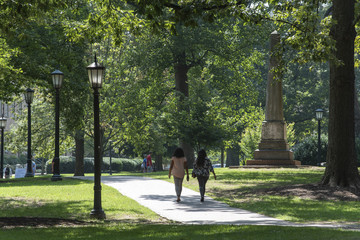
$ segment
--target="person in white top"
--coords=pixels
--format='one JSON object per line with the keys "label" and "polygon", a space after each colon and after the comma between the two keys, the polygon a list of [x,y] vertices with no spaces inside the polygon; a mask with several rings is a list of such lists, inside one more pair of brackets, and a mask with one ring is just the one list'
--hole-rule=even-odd
{"label": "person in white top", "polygon": [[187,162],[184,152],[182,148],[177,148],[174,152],[171,161],[169,172],[169,178],[170,178],[172,174],[174,178],[175,189],[177,197],[177,202],[181,202],[180,195],[181,197],[183,179],[185,175],[185,171],[186,171],[187,177],[187,181],[189,181],[189,176]]}

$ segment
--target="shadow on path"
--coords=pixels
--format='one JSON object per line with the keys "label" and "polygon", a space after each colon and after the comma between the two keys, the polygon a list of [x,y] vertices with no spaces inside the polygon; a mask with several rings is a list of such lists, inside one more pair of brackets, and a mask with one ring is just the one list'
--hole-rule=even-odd
{"label": "shadow on path", "polygon": [[[302,227],[307,226],[309,227],[346,228],[350,226],[342,226],[338,224],[297,224],[251,212],[237,208],[233,208],[224,203],[216,201],[209,197],[205,196],[205,202],[200,202],[200,198],[199,193],[183,187],[181,198],[181,202],[176,202],[176,197],[174,184],[161,180],[154,179],[146,177],[128,176],[102,176],[102,183],[117,189],[120,193],[139,202],[143,206],[147,207],[161,216],[171,220],[187,224],[223,224],[246,225],[266,225],[289,226]],[[76,177],[76,178],[93,180],[93,177]]]}

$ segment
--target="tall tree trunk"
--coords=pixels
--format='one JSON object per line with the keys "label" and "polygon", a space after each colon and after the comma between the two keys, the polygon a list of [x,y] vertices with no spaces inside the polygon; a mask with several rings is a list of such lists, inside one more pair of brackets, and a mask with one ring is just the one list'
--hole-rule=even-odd
{"label": "tall tree trunk", "polygon": [[336,42],[334,56],[341,61],[341,65],[332,60],[330,62],[330,85],[329,130],[329,142],[327,154],[327,165],[322,183],[326,185],[355,188],[360,190],[360,178],[356,164],[355,141],[354,103],[355,80],[354,69],[354,41],[355,37],[354,18],[354,0],[333,0],[333,18],[337,24],[331,30],[331,36]]}
{"label": "tall tree trunk", "polygon": [[[186,65],[186,56],[185,52],[182,52],[175,57],[176,59],[176,63],[174,67],[175,73],[175,89],[179,92],[181,93],[180,98],[178,104],[179,111],[185,110],[185,111],[189,112],[189,109],[184,106],[184,101],[189,95],[188,77],[187,75],[189,68],[190,67]],[[194,156],[194,150],[188,140],[191,136],[187,136],[180,138],[180,147],[182,147],[185,153],[188,163],[188,167],[192,168],[194,161],[195,157]]]}
{"label": "tall tree trunk", "polygon": [[187,160],[188,168],[193,168],[193,166],[195,159],[194,150],[192,146],[185,141],[180,140],[180,147],[184,150],[185,156]]}
{"label": "tall tree trunk", "polygon": [[356,91],[356,89],[354,92],[355,96],[354,94],[354,99],[355,107],[354,105],[355,111],[355,135],[356,137],[360,137],[360,107],[358,99],[358,95]]}
{"label": "tall tree trunk", "polygon": [[222,145],[221,150],[221,167],[224,167],[224,148]]}
{"label": "tall tree trunk", "polygon": [[46,162],[44,158],[42,158],[41,161],[41,175],[44,175],[45,173],[45,166]]}
{"label": "tall tree trunk", "polygon": [[240,161],[239,156],[240,149],[237,145],[236,147],[232,147],[227,149],[226,160],[226,164],[228,167],[231,166],[238,166],[240,165]]}
{"label": "tall tree trunk", "polygon": [[75,167],[74,176],[84,176],[84,136],[85,134],[83,130],[77,130],[75,134]]}
{"label": "tall tree trunk", "polygon": [[156,154],[155,157],[155,170],[157,171],[161,171],[163,170],[162,161],[163,155],[161,154]]}

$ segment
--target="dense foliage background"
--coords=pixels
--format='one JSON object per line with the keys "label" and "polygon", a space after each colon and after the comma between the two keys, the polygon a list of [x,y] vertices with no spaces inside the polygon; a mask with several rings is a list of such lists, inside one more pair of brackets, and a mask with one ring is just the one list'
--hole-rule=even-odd
{"label": "dense foliage background", "polygon": [[[82,1],[57,3],[45,1],[2,2],[0,11],[4,20],[0,27],[0,87],[2,103],[8,104],[12,110],[4,112],[15,121],[7,130],[5,136],[6,162],[13,164],[14,155],[26,152],[27,111],[22,99],[23,90],[28,87],[35,89],[35,99],[32,105],[33,154],[36,158],[53,159],[54,93],[50,73],[58,68],[66,75],[61,92],[61,153],[76,156],[78,148],[83,150],[79,158],[92,157],[92,94],[85,71],[96,53],[99,61],[106,67],[105,81],[101,93],[101,120],[103,156],[124,157],[143,157],[144,153],[152,152],[158,163],[166,164],[179,141],[186,141],[194,151],[205,148],[214,162],[226,161],[228,165],[237,165],[251,157],[259,141],[264,113],[266,84],[269,54],[269,34],[276,29],[282,37],[284,112],[285,120],[288,124],[288,139],[297,159],[311,165],[316,164],[317,154],[315,109],[320,108],[326,110],[322,123],[322,132],[326,133],[328,124],[329,68],[327,63],[333,43],[328,37],[331,25],[331,15],[325,13],[330,9],[331,1],[286,1],[280,6],[277,1],[257,2],[252,5],[230,8],[232,1],[225,1],[229,8],[224,7],[215,13],[204,9],[210,6],[217,6],[220,1],[204,1],[208,5],[191,5],[190,1],[183,1],[185,11],[177,11],[175,6],[160,3],[165,1],[156,1],[150,5],[143,1]],[[177,90],[176,81],[181,74],[187,85],[186,92]],[[323,135],[321,157],[324,162],[328,135]],[[119,170],[124,170],[124,164],[118,163]],[[68,161],[62,159],[61,165],[67,165]],[[85,159],[84,168],[88,165]]]}

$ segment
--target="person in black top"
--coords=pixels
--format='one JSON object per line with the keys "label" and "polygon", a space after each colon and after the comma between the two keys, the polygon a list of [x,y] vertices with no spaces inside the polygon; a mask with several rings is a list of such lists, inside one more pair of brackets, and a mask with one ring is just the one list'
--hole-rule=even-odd
{"label": "person in black top", "polygon": [[204,201],[205,189],[206,184],[209,178],[210,172],[212,172],[214,176],[215,181],[216,179],[216,175],[210,160],[207,156],[207,155],[204,149],[203,149],[198,152],[198,156],[194,164],[193,169],[192,176],[197,178],[199,184],[199,188],[201,197],[201,202],[203,202]]}
{"label": "person in black top", "polygon": [[7,165],[5,169],[5,178],[8,179],[9,179],[11,174],[11,170],[9,165]]}

